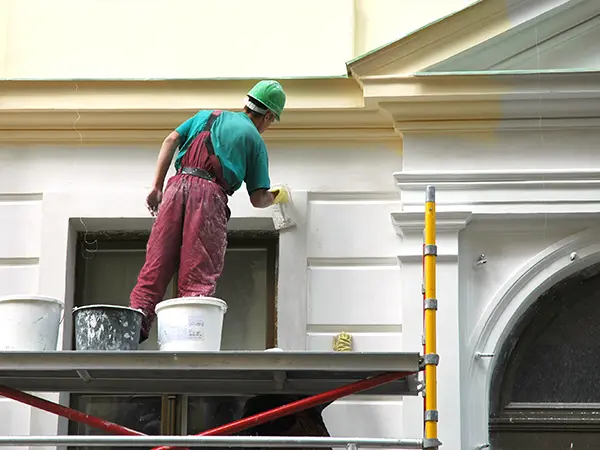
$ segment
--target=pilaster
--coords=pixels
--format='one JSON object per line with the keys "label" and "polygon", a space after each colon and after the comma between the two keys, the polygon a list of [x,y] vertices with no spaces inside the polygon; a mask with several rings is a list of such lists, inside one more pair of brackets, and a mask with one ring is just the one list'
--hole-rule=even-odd
{"label": "pilaster", "polygon": [[[461,441],[460,362],[459,283],[458,255],[459,249],[459,234],[468,224],[471,219],[471,211],[443,211],[437,213],[437,281],[438,313],[437,327],[439,363],[438,370],[438,384],[439,436],[445,448],[456,449]],[[399,212],[392,214],[392,222],[398,235],[402,237],[401,251],[398,257],[402,270],[403,330],[403,352],[417,351],[422,352],[423,315],[422,294],[422,256],[424,212]],[[423,430],[423,397],[404,398],[403,411],[403,430]]]}

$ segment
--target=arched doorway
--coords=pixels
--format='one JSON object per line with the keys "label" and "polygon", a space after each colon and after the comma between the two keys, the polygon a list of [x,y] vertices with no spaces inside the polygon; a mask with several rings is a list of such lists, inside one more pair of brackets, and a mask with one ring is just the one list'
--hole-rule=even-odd
{"label": "arched doorway", "polygon": [[560,281],[539,297],[521,317],[498,354],[491,385],[491,398],[489,427],[491,444],[493,450],[578,449],[600,449],[600,262]]}

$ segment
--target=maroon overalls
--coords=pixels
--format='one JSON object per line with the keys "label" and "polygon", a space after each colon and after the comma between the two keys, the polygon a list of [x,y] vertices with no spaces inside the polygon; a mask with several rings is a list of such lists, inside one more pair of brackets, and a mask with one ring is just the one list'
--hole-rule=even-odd
{"label": "maroon overalls", "polygon": [[230,214],[227,195],[233,195],[223,177],[222,167],[214,151],[211,138],[211,126],[222,111],[213,111],[204,128],[190,145],[181,162],[181,169],[168,181],[155,223],[152,228],[148,243],[145,263],[139,274],[137,283],[130,295],[130,307],[142,310],[145,314],[142,327],[141,341],[146,339],[155,318],[155,306],[164,299],[166,288],[178,268],[178,297],[210,296],[215,292],[217,279],[222,273],[227,242],[227,224]]}

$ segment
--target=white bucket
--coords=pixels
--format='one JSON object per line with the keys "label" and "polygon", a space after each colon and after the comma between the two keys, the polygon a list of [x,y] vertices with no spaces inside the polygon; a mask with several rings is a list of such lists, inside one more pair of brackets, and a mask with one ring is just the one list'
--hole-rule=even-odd
{"label": "white bucket", "polygon": [[55,298],[33,295],[14,295],[0,297],[0,351],[56,351],[62,312],[64,306],[63,302]]}
{"label": "white bucket", "polygon": [[227,304],[220,299],[209,297],[185,297],[164,301],[158,304],[155,309],[157,315],[158,329],[158,342],[160,351],[219,351],[221,346],[221,339],[224,315],[227,310]]}

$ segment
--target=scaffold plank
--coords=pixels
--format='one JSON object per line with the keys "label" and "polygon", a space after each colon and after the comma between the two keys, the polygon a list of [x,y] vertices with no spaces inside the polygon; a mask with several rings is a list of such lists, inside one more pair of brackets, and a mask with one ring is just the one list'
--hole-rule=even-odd
{"label": "scaffold plank", "polygon": [[[0,384],[24,391],[39,392],[106,393],[228,395],[283,393],[310,395],[317,392],[326,391],[383,372],[417,372],[419,368],[419,353],[305,352],[265,352],[255,351],[233,352],[184,352],[180,353],[139,351],[131,352],[91,352],[59,351],[55,352],[5,352],[0,360]],[[372,395],[417,395],[416,375],[363,392]]]}

